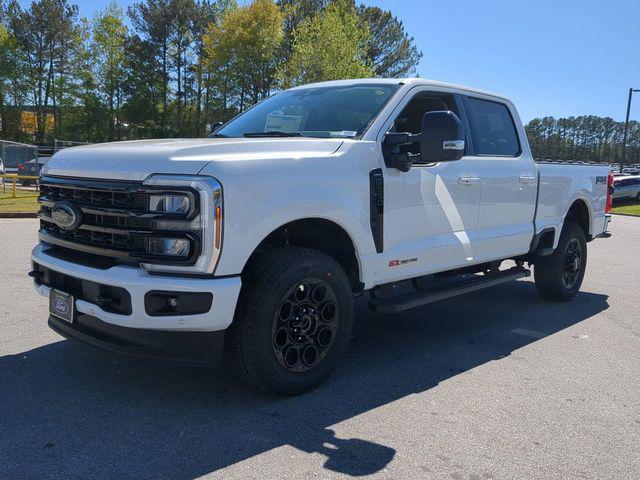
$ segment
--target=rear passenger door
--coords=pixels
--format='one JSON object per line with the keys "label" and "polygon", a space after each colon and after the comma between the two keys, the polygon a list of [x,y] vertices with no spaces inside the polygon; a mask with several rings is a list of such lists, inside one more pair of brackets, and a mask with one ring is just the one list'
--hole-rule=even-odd
{"label": "rear passenger door", "polygon": [[464,96],[465,109],[470,129],[471,146],[475,160],[481,164],[482,175],[481,196],[477,232],[476,262],[487,261],[523,254],[528,251],[534,232],[534,218],[537,190],[537,168],[529,152],[524,150],[520,138],[525,134],[515,110],[510,103],[479,95]]}

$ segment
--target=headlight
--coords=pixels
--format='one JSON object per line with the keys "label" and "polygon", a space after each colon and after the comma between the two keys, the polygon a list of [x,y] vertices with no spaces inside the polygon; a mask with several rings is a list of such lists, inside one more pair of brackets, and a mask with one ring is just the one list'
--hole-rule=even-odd
{"label": "headlight", "polygon": [[190,254],[190,241],[187,239],[154,238],[153,238],[149,238],[149,242],[148,253],[152,255],[167,255],[181,257],[188,257]]}
{"label": "headlight", "polygon": [[[142,267],[151,272],[199,274],[213,274],[219,258],[222,246],[223,214],[223,197],[221,184],[215,178],[203,176],[165,175],[151,175],[143,182],[143,186],[158,190],[149,195],[149,209],[157,215],[153,220],[157,235],[149,239],[148,249],[149,255],[170,256],[177,260],[188,261],[189,265],[165,263],[159,259],[149,263],[141,263]],[[182,217],[176,219],[176,214]]]}
{"label": "headlight", "polygon": [[190,208],[189,196],[185,195],[168,194],[164,195],[160,194],[161,195],[149,195],[149,211],[160,213],[187,213]]}

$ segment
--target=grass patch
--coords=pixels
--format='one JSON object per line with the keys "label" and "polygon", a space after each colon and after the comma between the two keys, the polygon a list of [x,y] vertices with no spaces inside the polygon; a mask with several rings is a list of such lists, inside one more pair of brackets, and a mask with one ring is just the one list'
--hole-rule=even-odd
{"label": "grass patch", "polygon": [[613,203],[613,209],[610,211],[613,213],[624,213],[628,215],[640,215],[640,202],[636,200],[620,200]]}
{"label": "grass patch", "polygon": [[632,215],[636,215],[640,216],[640,203],[621,203],[613,206],[612,213],[620,213]]}
{"label": "grass patch", "polygon": [[11,189],[8,185],[5,192],[0,184],[0,213],[34,213],[38,211],[39,207],[37,201],[36,192],[32,190],[22,190],[18,189],[16,193],[17,198],[11,198]]}

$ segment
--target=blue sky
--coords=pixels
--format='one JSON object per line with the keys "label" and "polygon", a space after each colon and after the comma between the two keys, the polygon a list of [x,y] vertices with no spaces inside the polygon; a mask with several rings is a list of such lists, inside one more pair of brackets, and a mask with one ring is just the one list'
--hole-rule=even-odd
{"label": "blue sky", "polygon": [[[587,114],[610,116],[618,120],[624,120],[628,87],[640,88],[640,0],[539,0],[527,2],[516,0],[366,0],[362,3],[390,10],[403,21],[424,56],[418,68],[418,74],[422,77],[463,84],[504,94],[515,100],[524,121],[544,115],[565,116]],[[77,0],[82,15],[91,16],[111,0]],[[631,118],[640,119],[640,94],[636,94]],[[126,7],[135,1],[119,0],[119,4]],[[26,7],[31,1],[21,0]]]}

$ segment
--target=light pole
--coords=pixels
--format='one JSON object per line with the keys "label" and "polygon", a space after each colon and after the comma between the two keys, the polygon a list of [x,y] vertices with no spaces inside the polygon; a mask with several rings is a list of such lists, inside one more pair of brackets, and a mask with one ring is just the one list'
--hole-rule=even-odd
{"label": "light pole", "polygon": [[640,89],[629,88],[628,101],[627,106],[626,117],[623,136],[622,160],[621,165],[623,166],[626,161],[626,148],[628,129],[632,97],[634,92],[640,92]]}

